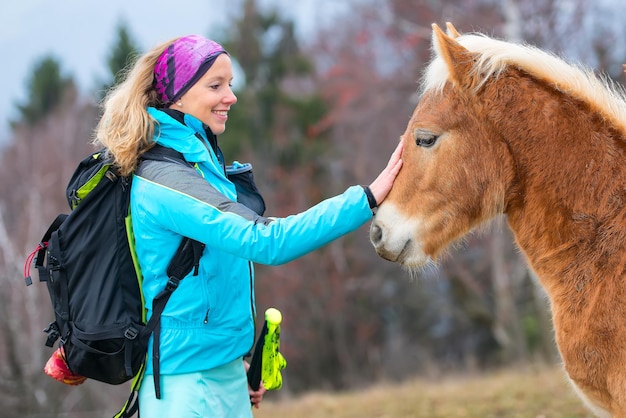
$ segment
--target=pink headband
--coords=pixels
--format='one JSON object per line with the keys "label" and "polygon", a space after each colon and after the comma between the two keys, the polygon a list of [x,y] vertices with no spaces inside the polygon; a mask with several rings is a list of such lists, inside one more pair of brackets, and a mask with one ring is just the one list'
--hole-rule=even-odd
{"label": "pink headband", "polygon": [[176,101],[194,85],[206,72],[212,65],[217,57],[223,53],[229,54],[221,45],[213,41],[197,35],[188,35],[180,38],[173,42],[159,57],[154,68],[154,87],[159,94],[162,101],[166,104],[170,104]]}

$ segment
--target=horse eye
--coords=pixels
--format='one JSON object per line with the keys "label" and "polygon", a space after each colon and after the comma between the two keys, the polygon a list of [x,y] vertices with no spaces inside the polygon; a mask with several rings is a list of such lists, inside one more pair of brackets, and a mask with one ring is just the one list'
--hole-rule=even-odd
{"label": "horse eye", "polygon": [[414,137],[417,146],[426,147],[430,147],[436,143],[438,136],[428,132],[418,129],[414,130]]}

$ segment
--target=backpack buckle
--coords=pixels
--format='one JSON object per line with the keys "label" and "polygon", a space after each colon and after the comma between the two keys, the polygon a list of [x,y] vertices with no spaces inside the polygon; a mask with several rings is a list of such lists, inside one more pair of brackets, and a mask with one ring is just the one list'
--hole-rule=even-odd
{"label": "backpack buckle", "polygon": [[180,281],[181,280],[177,278],[172,276],[173,277],[170,277],[165,288],[166,290],[171,291],[169,290],[174,291],[179,285]]}
{"label": "backpack buckle", "polygon": [[78,196],[76,189],[72,189],[69,193],[67,197],[70,204],[70,207],[73,208],[77,207],[80,202],[80,198]]}
{"label": "backpack buckle", "polygon": [[59,339],[60,335],[60,331],[56,322],[52,322],[42,331],[48,334],[45,345],[49,347],[53,347],[54,343]]}
{"label": "backpack buckle", "polygon": [[135,328],[131,327],[124,332],[124,337],[130,340],[134,340],[137,336],[139,333]]}

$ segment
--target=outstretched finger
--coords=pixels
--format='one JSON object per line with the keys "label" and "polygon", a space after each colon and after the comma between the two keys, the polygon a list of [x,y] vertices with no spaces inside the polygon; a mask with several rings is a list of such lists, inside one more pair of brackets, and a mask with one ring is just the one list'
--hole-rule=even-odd
{"label": "outstretched finger", "polygon": [[388,163],[387,167],[390,168],[395,166],[400,159],[402,152],[403,146],[403,142],[401,139],[392,154]]}

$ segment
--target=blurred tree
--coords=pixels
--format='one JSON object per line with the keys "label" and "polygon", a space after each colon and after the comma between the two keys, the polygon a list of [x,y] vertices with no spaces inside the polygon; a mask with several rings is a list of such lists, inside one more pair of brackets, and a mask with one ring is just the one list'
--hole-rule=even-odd
{"label": "blurred tree", "polygon": [[316,121],[324,111],[322,101],[311,89],[307,79],[313,71],[312,63],[301,51],[296,38],[293,22],[283,19],[276,11],[260,12],[256,0],[245,0],[241,17],[233,23],[232,29],[227,35],[228,39],[224,44],[240,67],[244,77],[241,90],[237,90],[238,102],[230,112],[228,129],[221,137],[221,145],[226,155],[239,155],[243,152],[253,150],[269,158],[272,165],[276,163],[287,166],[295,166],[302,162],[307,150],[316,153],[314,142],[307,137],[307,128]]}
{"label": "blurred tree", "polygon": [[122,22],[117,25],[117,39],[114,45],[111,49],[106,63],[110,73],[110,81],[105,82],[102,87],[98,92],[98,101],[102,99],[108,90],[119,83],[124,77],[124,70],[133,64],[138,54],[139,49],[130,35],[125,23]]}
{"label": "blurred tree", "polygon": [[73,79],[70,77],[62,75],[60,63],[53,56],[46,56],[38,61],[35,65],[33,73],[27,84],[27,94],[28,98],[25,104],[18,104],[17,107],[20,114],[20,119],[11,123],[13,129],[19,123],[32,125],[38,122],[48,115],[69,98],[75,96],[75,85]]}

